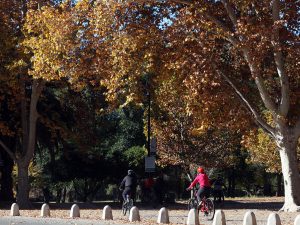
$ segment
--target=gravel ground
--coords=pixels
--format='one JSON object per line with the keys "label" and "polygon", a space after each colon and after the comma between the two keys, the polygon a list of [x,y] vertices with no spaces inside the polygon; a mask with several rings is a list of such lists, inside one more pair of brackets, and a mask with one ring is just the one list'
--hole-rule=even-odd
{"label": "gravel ground", "polygon": [[[270,213],[278,213],[283,225],[292,225],[296,217],[299,213],[277,212],[283,204],[283,198],[273,198],[246,198],[226,199],[224,205],[217,205],[216,208],[224,211],[227,223],[227,225],[242,225],[244,215],[249,210],[255,213],[258,225],[262,225],[267,224],[267,219]],[[88,224],[100,224],[103,207],[108,204],[112,207],[114,220],[108,223],[111,224],[154,224],[155,225],[160,207],[155,208],[138,204],[137,205],[140,212],[141,222],[129,223],[128,220],[128,216],[123,216],[121,212],[119,204],[113,203],[105,203],[94,203],[93,204],[79,203],[81,218],[76,220],[68,218],[69,217],[70,209],[72,204],[50,204],[51,212],[51,218],[59,218],[69,222],[68,224],[85,224],[84,221]],[[170,224],[185,224],[188,212],[185,201],[165,206],[169,210]],[[41,204],[34,204],[33,209],[29,210],[20,210],[21,217],[40,218],[40,210]],[[1,208],[0,213],[0,218],[3,217],[8,218],[10,211],[9,206]],[[207,221],[200,217],[200,223],[206,225],[212,224],[212,221]],[[60,224],[57,221],[50,224]],[[13,224],[20,224],[18,223],[10,223]]]}

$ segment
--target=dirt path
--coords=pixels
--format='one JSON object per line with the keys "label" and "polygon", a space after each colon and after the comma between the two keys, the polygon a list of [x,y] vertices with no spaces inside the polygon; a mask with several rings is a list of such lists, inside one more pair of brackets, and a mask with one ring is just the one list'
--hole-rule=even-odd
{"label": "dirt path", "polygon": [[[274,213],[278,213],[281,219],[282,225],[292,225],[296,216],[300,213],[277,212],[283,204],[283,198],[241,198],[237,199],[226,199],[224,205],[216,205],[217,209],[222,209],[225,214],[227,225],[242,225],[243,218],[246,212],[250,210],[255,213],[258,225],[266,224],[269,214]],[[119,204],[113,203],[106,203],[100,202],[102,203],[85,204],[87,203],[79,203],[81,219],[92,220],[101,220],[102,212],[103,207],[107,204],[112,206],[114,219],[113,223],[118,224],[128,223],[128,217],[122,215]],[[165,206],[169,211],[170,220],[171,224],[185,224],[188,212],[185,201],[170,205]],[[155,224],[157,219],[158,213],[160,207],[155,208],[139,204],[136,204],[140,211],[141,222],[135,224]],[[50,204],[52,218],[68,218],[70,210],[72,204],[54,204]],[[32,217],[39,217],[41,204],[35,204],[36,209],[26,210],[20,210],[21,216]],[[0,216],[9,216],[9,206],[4,209],[0,209]],[[200,218],[201,224],[212,224],[212,221],[207,221]]]}

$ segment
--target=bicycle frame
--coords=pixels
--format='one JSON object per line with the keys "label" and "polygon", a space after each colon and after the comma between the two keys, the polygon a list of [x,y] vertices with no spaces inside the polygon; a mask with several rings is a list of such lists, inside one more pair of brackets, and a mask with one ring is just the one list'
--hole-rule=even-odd
{"label": "bicycle frame", "polygon": [[188,208],[189,210],[193,208],[197,209],[200,217],[200,212],[204,214],[202,215],[209,220],[212,220],[214,216],[215,210],[213,202],[213,200],[204,196],[202,197],[200,202],[198,202],[196,189],[194,187],[192,190],[192,196],[188,203]]}

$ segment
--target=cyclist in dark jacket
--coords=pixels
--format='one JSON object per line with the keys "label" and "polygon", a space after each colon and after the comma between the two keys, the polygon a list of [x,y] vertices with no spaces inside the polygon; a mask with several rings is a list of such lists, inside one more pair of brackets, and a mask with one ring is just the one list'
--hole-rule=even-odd
{"label": "cyclist in dark jacket", "polygon": [[137,179],[136,175],[133,170],[128,170],[128,174],[124,177],[120,185],[120,190],[123,190],[122,196],[124,201],[126,201],[126,196],[129,195],[133,200],[135,195],[137,183]]}

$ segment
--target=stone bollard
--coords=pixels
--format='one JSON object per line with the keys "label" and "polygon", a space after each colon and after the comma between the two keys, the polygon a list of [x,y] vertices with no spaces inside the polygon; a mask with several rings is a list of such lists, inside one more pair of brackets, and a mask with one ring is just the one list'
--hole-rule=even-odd
{"label": "stone bollard", "polygon": [[11,216],[20,216],[19,207],[17,203],[13,203],[11,207],[10,217]]}
{"label": "stone bollard", "polygon": [[196,209],[190,209],[189,214],[188,212],[187,225],[199,225],[199,219],[198,214]]}
{"label": "stone bollard", "polygon": [[213,223],[212,225],[226,225],[226,221],[224,212],[221,210],[217,210],[214,216]]}
{"label": "stone bollard", "polygon": [[247,211],[249,212],[246,212],[243,220],[243,225],[257,225],[255,214],[251,211]]}
{"label": "stone bollard", "polygon": [[162,223],[167,224],[169,223],[169,219],[168,210],[164,207],[160,209],[158,216],[157,223],[161,224]]}
{"label": "stone bollard", "polygon": [[135,206],[133,206],[130,210],[129,217],[129,221],[132,222],[136,221],[140,221],[140,217],[138,208]]}
{"label": "stone bollard", "polygon": [[112,210],[110,206],[108,205],[106,205],[103,209],[102,219],[105,220],[113,220]]}
{"label": "stone bollard", "polygon": [[41,217],[50,217],[50,209],[48,204],[44,203],[41,208]]}
{"label": "stone bollard", "polygon": [[73,204],[71,208],[70,215],[71,218],[80,217],[80,213],[79,206],[77,204]]}
{"label": "stone bollard", "polygon": [[294,225],[300,225],[300,215],[297,215],[294,221]]}
{"label": "stone bollard", "polygon": [[267,223],[267,225],[281,225],[281,221],[279,215],[275,213],[271,213],[268,218]]}

